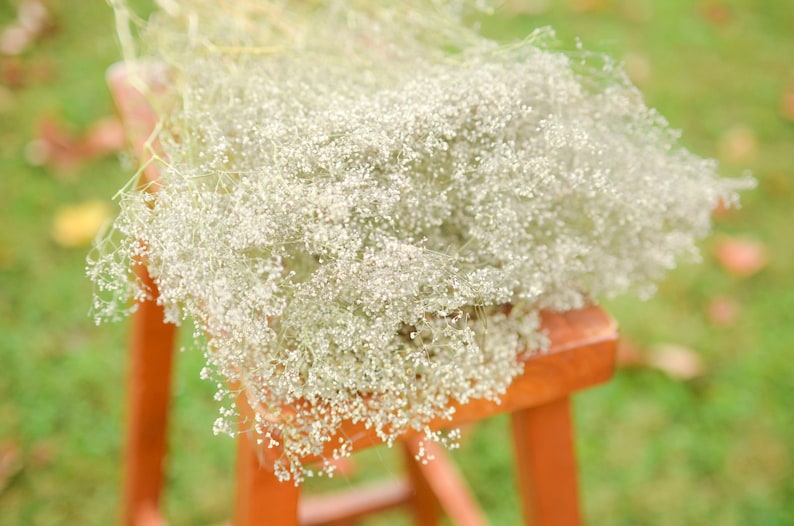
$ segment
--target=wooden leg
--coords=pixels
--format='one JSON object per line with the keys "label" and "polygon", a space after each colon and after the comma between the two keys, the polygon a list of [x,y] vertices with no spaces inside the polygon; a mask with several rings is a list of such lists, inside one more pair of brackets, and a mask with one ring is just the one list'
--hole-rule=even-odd
{"label": "wooden leg", "polygon": [[411,508],[416,526],[438,526],[440,523],[440,505],[431,487],[422,472],[415,457],[416,453],[415,448],[416,444],[412,442],[401,441],[400,444],[405,460],[406,469],[412,490]]}
{"label": "wooden leg", "polygon": [[363,518],[371,514],[412,504],[413,489],[407,480],[397,479],[377,483],[371,483],[354,489],[311,496],[302,496],[300,500],[299,516],[301,526],[351,526],[357,524]]}
{"label": "wooden leg", "polygon": [[[153,300],[138,305],[138,310],[133,314],[128,395],[127,424],[123,476],[122,521],[123,526],[140,526],[156,524],[160,521],[159,502],[163,480],[163,472],[166,449],[166,436],[171,384],[171,373],[176,333],[176,326],[163,322],[163,311]],[[142,275],[154,292],[156,297],[156,289],[147,275]]]}
{"label": "wooden leg", "polygon": [[453,462],[447,455],[443,447],[431,441],[424,442],[423,447],[432,459],[426,462],[415,460],[422,443],[421,436],[417,435],[402,440],[408,461],[410,476],[416,486],[416,499],[414,503],[416,521],[417,526],[434,526],[438,524],[438,512],[442,511],[450,518],[452,523],[458,526],[485,526],[488,522]]}
{"label": "wooden leg", "polygon": [[515,412],[511,414],[520,493],[526,525],[543,526],[576,526],[581,524],[581,519],[578,500],[577,473],[569,397],[565,397],[547,404]]}
{"label": "wooden leg", "polygon": [[248,433],[242,432],[237,439],[236,493],[235,498],[234,526],[298,526],[298,508],[299,488],[291,481],[279,482],[272,471],[261,465],[260,457],[257,453],[257,447]]}

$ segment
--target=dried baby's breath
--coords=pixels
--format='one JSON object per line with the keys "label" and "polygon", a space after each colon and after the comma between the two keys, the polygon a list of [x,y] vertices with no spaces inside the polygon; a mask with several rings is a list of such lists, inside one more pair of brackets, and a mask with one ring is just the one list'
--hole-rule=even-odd
{"label": "dried baby's breath", "polygon": [[[388,443],[406,429],[426,430],[429,420],[450,415],[450,402],[499,397],[522,368],[518,354],[542,348],[537,312],[541,307],[562,310],[581,307],[589,298],[631,292],[647,297],[658,279],[680,259],[697,256],[695,242],[710,230],[710,212],[719,200],[736,202],[735,191],[749,182],[718,179],[713,161],[700,159],[677,144],[678,137],[608,58],[580,51],[569,53],[550,50],[548,29],[510,46],[500,46],[464,28],[441,2],[384,2],[375,9],[357,1],[291,5],[278,2],[227,3],[194,0],[167,3],[143,31],[144,55],[169,66],[178,103],[162,116],[163,186],[156,196],[135,190],[122,193],[120,215],[88,267],[97,288],[96,318],[116,318],[132,300],[147,295],[133,274],[134,261],[145,259],[169,321],[194,320],[210,367],[203,375],[220,379],[219,400],[234,396],[224,385],[241,385],[261,410],[254,426],[263,445],[284,447],[279,477],[303,479],[300,457],[320,453],[345,419],[366,423]],[[228,399],[215,431],[233,432],[236,411]],[[350,443],[342,441],[334,455],[349,454]]]}

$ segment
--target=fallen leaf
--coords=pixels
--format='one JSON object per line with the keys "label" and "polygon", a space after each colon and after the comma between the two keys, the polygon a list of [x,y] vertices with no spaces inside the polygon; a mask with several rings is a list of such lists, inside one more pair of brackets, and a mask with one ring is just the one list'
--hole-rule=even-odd
{"label": "fallen leaf", "polygon": [[24,85],[39,84],[44,84],[49,83],[55,80],[57,76],[57,72],[55,64],[53,60],[47,57],[40,57],[27,61],[24,73]]}
{"label": "fallen leaf", "polygon": [[696,352],[685,346],[677,344],[660,344],[654,346],[649,349],[647,364],[654,368],[664,372],[674,379],[681,380],[688,380],[696,378],[703,375],[704,368],[702,360]]}
{"label": "fallen leaf", "polygon": [[740,314],[741,308],[738,302],[732,298],[724,297],[717,297],[710,301],[707,307],[707,317],[712,324],[720,326],[730,326],[737,320]]}
{"label": "fallen leaf", "polygon": [[25,82],[25,76],[21,62],[17,58],[11,57],[3,57],[0,62],[0,81],[6,86],[13,88],[19,88],[24,86]]}
{"label": "fallen leaf", "polygon": [[90,244],[104,225],[111,218],[111,206],[104,201],[92,200],[75,205],[67,205],[57,209],[53,222],[51,234],[55,242],[64,247],[78,247]]}
{"label": "fallen leaf", "polygon": [[571,11],[576,12],[593,12],[603,10],[609,6],[609,0],[569,0],[568,4]]}
{"label": "fallen leaf", "polygon": [[17,11],[17,20],[20,25],[34,35],[38,36],[45,32],[50,23],[50,17],[48,12],[43,3],[37,0],[25,0],[19,4]]}
{"label": "fallen leaf", "polygon": [[118,119],[114,117],[108,117],[99,120],[94,124],[81,136],[77,136],[67,131],[62,122],[52,117],[45,117],[40,120],[39,125],[38,137],[30,142],[26,149],[26,158],[31,165],[46,165],[61,173],[71,171],[84,162],[118,151],[123,148],[125,139],[123,127]]}
{"label": "fallen leaf", "polygon": [[714,250],[714,254],[717,260],[726,271],[735,276],[740,277],[747,277],[757,273],[765,267],[768,263],[768,254],[765,246],[759,241],[747,238],[728,238],[726,237],[717,242]]}
{"label": "fallen leaf", "polygon": [[20,55],[50,28],[50,19],[48,11],[39,0],[25,0],[19,4],[17,11],[17,19],[0,33],[0,53],[10,56]]}
{"label": "fallen leaf", "polygon": [[715,25],[725,25],[731,22],[733,18],[732,10],[726,4],[717,1],[711,0],[712,1],[702,2],[700,8],[700,12],[705,19]]}
{"label": "fallen leaf", "polygon": [[34,39],[34,35],[24,27],[15,24],[5,28],[0,36],[0,53],[11,56],[19,55],[27,48]]}
{"label": "fallen leaf", "polygon": [[748,163],[752,161],[756,158],[758,151],[758,141],[754,130],[746,126],[738,125],[726,130],[720,138],[718,146],[720,156],[723,160],[734,163]]}
{"label": "fallen leaf", "polygon": [[95,122],[87,131],[82,140],[83,155],[91,157],[96,157],[116,152],[124,148],[125,142],[125,129],[117,117],[106,117]]}
{"label": "fallen leaf", "polygon": [[10,442],[0,444],[0,495],[5,490],[16,475],[21,472],[23,465],[20,448],[16,443]]}
{"label": "fallen leaf", "polygon": [[637,52],[630,52],[623,56],[623,62],[625,70],[630,79],[637,85],[641,85],[647,82],[651,76],[652,70],[650,61],[644,54]]}
{"label": "fallen leaf", "polygon": [[51,159],[51,149],[49,144],[47,141],[39,139],[33,139],[25,147],[24,154],[26,161],[33,166],[43,166]]}
{"label": "fallen leaf", "polygon": [[703,364],[699,355],[690,348],[677,344],[658,344],[647,349],[643,349],[626,338],[621,338],[617,348],[616,365],[620,368],[649,368],[658,370],[677,380],[689,380],[701,376],[703,372]]}

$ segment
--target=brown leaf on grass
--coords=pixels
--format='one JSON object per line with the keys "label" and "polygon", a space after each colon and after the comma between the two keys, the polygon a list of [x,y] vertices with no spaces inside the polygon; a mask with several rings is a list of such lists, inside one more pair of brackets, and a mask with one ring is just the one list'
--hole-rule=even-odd
{"label": "brown leaf on grass", "polygon": [[16,19],[0,32],[0,53],[10,56],[18,55],[22,53],[46,33],[51,26],[51,19],[47,10],[43,3],[38,0],[25,0],[19,4]]}
{"label": "brown leaf on grass", "polygon": [[652,72],[651,64],[647,56],[639,52],[630,52],[623,56],[623,60],[624,68],[631,81],[638,85],[641,85],[647,82],[651,76]]}
{"label": "brown leaf on grass", "polygon": [[22,27],[37,36],[46,32],[52,24],[52,20],[48,11],[44,3],[39,0],[25,0],[19,4],[17,11],[17,23]]}
{"label": "brown leaf on grass", "polygon": [[47,57],[40,57],[23,61],[15,57],[0,57],[0,84],[12,89],[18,90],[26,87],[32,84],[39,84],[51,82],[56,76],[56,70],[53,60]]}
{"label": "brown leaf on grass", "polygon": [[569,0],[568,3],[569,9],[574,12],[594,12],[606,9],[612,3],[608,0]]}
{"label": "brown leaf on grass", "polygon": [[20,88],[24,86],[26,82],[26,76],[22,64],[19,59],[11,57],[13,58],[0,58],[0,83],[11,88]]}
{"label": "brown leaf on grass", "polygon": [[23,464],[20,447],[16,443],[10,442],[0,444],[0,495],[6,489],[15,476],[21,472],[23,468]]}
{"label": "brown leaf on grass", "polygon": [[26,149],[26,158],[31,165],[44,165],[52,168],[59,173],[70,172],[84,162],[121,150],[124,146],[124,133],[123,126],[117,118],[109,117],[98,120],[81,137],[66,131],[63,123],[52,117],[45,117],[40,120],[39,126],[38,137],[29,143]]}
{"label": "brown leaf on grass", "polygon": [[720,158],[725,161],[740,164],[745,164],[751,162],[756,158],[759,146],[756,134],[754,130],[746,126],[739,125],[730,128],[723,133],[719,140],[718,147]]}
{"label": "brown leaf on grass", "polygon": [[0,53],[11,56],[21,54],[34,40],[35,36],[25,28],[18,24],[14,24],[5,28],[0,35]]}
{"label": "brown leaf on grass", "polygon": [[689,380],[702,376],[704,371],[703,362],[699,355],[693,350],[685,346],[677,344],[660,344],[654,346],[649,349],[647,360],[647,365],[664,372],[674,379],[681,380]]}
{"label": "brown leaf on grass", "polygon": [[724,326],[731,326],[738,318],[741,311],[741,307],[737,301],[728,297],[717,297],[710,301],[707,307],[707,316],[709,320],[713,325]]}
{"label": "brown leaf on grass", "polygon": [[643,349],[629,340],[621,338],[617,348],[616,365],[620,368],[647,368],[659,370],[676,380],[689,380],[701,376],[703,372],[703,365],[702,361],[697,353],[685,346],[677,344],[658,344],[647,349]]}
{"label": "brown leaf on grass", "polygon": [[747,277],[755,274],[764,268],[768,263],[768,256],[766,248],[762,243],[756,240],[745,238],[726,238],[719,240],[714,249],[714,254],[717,260],[724,269],[731,274],[738,277]]}
{"label": "brown leaf on grass", "polygon": [[53,221],[51,233],[53,240],[60,245],[69,248],[89,245],[111,216],[111,206],[104,201],[92,200],[75,205],[66,205],[57,210]]}
{"label": "brown leaf on grass", "polygon": [[84,151],[91,156],[99,156],[117,152],[123,148],[125,144],[125,130],[119,119],[115,117],[105,117],[95,122],[87,131],[84,135],[82,140]]}
{"label": "brown leaf on grass", "polygon": [[725,25],[730,23],[733,19],[733,14],[729,6],[722,2],[714,0],[708,0],[700,3],[700,13],[707,21],[715,25]]}

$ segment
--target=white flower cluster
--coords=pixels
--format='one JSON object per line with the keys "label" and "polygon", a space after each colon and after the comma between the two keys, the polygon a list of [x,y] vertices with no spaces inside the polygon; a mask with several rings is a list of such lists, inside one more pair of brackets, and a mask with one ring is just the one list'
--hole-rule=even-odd
{"label": "white flower cluster", "polygon": [[[696,157],[677,144],[677,137],[608,60],[598,56],[547,50],[542,35],[502,48],[448,21],[439,25],[438,3],[396,2],[372,9],[355,2],[336,2],[295,13],[278,2],[241,3],[235,11],[200,0],[167,4],[144,39],[156,43],[151,54],[171,67],[176,105],[163,115],[162,142],[168,161],[162,168],[162,187],[157,193],[125,192],[114,228],[88,267],[98,290],[95,306],[98,318],[115,318],[132,298],[146,296],[133,274],[134,261],[144,260],[157,285],[170,322],[191,318],[204,336],[207,361],[221,379],[242,386],[263,411],[254,424],[266,444],[285,448],[279,476],[299,480],[306,474],[299,458],[321,452],[346,419],[367,423],[388,443],[407,428],[422,430],[431,419],[449,414],[450,401],[498,397],[522,369],[520,353],[541,349],[537,309],[577,309],[591,297],[634,291],[645,296],[679,258],[696,255],[695,242],[709,231],[711,211],[718,201],[735,202],[735,190],[748,183],[718,179],[713,162]],[[236,411],[225,407],[215,430],[231,433]],[[350,443],[341,443],[336,454],[349,453]]]}

